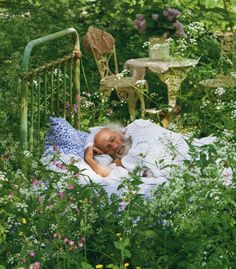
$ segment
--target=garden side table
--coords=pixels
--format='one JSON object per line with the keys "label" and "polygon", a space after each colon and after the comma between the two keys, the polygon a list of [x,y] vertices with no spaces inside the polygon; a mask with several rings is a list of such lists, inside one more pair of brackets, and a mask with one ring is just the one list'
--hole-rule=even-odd
{"label": "garden side table", "polygon": [[145,75],[146,70],[153,72],[158,75],[161,80],[167,85],[168,95],[168,110],[171,111],[176,105],[176,97],[179,90],[182,82],[186,77],[189,70],[198,63],[198,60],[193,59],[181,58],[171,58],[167,60],[151,60],[148,58],[139,58],[135,59],[130,59],[126,61],[125,65],[125,69],[131,69],[133,76],[133,83],[139,80],[143,80]]}

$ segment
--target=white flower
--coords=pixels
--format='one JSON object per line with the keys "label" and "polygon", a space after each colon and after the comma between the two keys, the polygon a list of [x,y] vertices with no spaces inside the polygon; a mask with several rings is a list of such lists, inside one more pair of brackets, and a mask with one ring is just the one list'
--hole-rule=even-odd
{"label": "white flower", "polygon": [[116,77],[114,78],[119,80],[124,77],[124,74],[123,73],[119,73],[115,76]]}
{"label": "white flower", "polygon": [[137,80],[135,84],[135,85],[142,86],[146,85],[146,80]]}
{"label": "white flower", "polygon": [[84,16],[88,15],[88,12],[85,10],[84,9],[81,13],[82,16]]}
{"label": "white flower", "polygon": [[215,90],[215,94],[220,96],[224,94],[225,93],[225,89],[223,87],[219,87]]}
{"label": "white flower", "polygon": [[150,44],[151,43],[147,41],[145,42],[144,43],[142,47],[144,48],[149,46]]}
{"label": "white flower", "polygon": [[224,168],[224,170],[222,172],[223,180],[223,184],[226,186],[228,186],[232,184],[233,175],[233,171],[232,168],[228,167],[229,168]]}
{"label": "white flower", "polygon": [[236,118],[236,109],[232,111],[231,114],[232,118]]}

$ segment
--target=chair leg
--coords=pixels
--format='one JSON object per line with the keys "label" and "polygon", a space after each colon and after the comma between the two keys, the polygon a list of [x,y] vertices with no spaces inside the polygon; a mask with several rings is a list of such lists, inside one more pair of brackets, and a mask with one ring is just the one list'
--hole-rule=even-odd
{"label": "chair leg", "polygon": [[136,112],[135,114],[136,110],[136,106],[137,98],[131,97],[133,98],[129,98],[128,101],[128,105],[129,113],[131,120],[134,120],[136,117]]}
{"label": "chair leg", "polygon": [[144,119],[145,117],[145,105],[144,96],[142,92],[138,92],[137,95],[138,93],[138,97],[140,101],[141,109],[141,118]]}
{"label": "chair leg", "polygon": [[138,97],[135,90],[133,89],[127,88],[123,88],[121,89],[117,89],[116,91],[119,98],[121,100],[127,101],[128,105],[129,113],[130,117],[132,120],[135,119],[136,105],[137,99]]}
{"label": "chair leg", "polygon": [[113,89],[111,88],[105,88],[101,86],[99,89],[99,91],[101,94],[105,99],[109,99],[109,98],[111,95],[111,93]]}

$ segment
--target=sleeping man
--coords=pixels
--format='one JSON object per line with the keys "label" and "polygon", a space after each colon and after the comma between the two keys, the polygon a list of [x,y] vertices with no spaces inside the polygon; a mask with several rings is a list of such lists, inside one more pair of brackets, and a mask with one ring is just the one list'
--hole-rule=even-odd
{"label": "sleeping man", "polygon": [[[147,120],[143,120],[136,120],[125,128],[118,129],[111,127],[105,127],[97,131],[93,138],[93,145],[88,146],[85,151],[85,159],[86,161],[96,173],[104,177],[109,176],[111,169],[98,163],[96,160],[96,154],[107,154],[111,156],[115,164],[126,168],[129,172],[133,172],[135,168],[139,167],[142,172],[141,176],[147,176],[168,178],[169,175],[173,166],[180,165],[185,160],[190,159],[188,142],[189,138],[181,134],[170,131],[155,124]],[[208,137],[203,139],[193,139],[192,144],[199,147],[205,144],[213,143],[214,137]]]}

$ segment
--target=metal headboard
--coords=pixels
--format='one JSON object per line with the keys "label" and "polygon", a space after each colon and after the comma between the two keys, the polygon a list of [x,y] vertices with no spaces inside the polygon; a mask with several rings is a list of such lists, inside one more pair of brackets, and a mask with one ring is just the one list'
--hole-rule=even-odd
{"label": "metal headboard", "polygon": [[[30,41],[25,48],[23,58],[22,71],[20,75],[21,79],[21,108],[20,131],[20,141],[23,148],[27,148],[32,151],[36,149],[41,152],[43,145],[44,134],[48,123],[49,116],[60,116],[66,118],[75,128],[79,128],[80,96],[80,60],[81,54],[80,50],[79,37],[77,31],[73,28],[68,28],[68,29],[61,31]],[[73,49],[72,53],[55,60],[49,61],[38,67],[33,69],[29,68],[30,57],[32,51],[35,47],[68,35],[73,35]]]}

